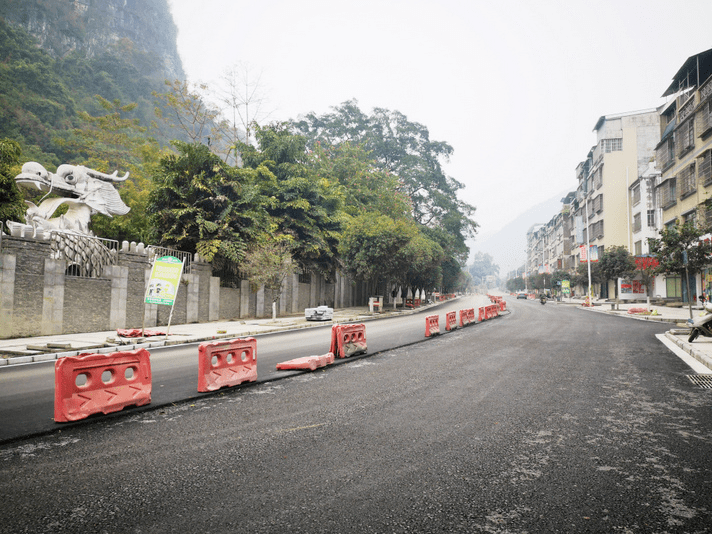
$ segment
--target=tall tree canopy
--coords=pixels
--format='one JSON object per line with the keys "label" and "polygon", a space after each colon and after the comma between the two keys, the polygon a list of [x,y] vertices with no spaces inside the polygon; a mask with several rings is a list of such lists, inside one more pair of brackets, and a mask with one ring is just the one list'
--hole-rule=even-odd
{"label": "tall tree canopy", "polygon": [[418,223],[428,226],[440,226],[448,224],[448,231],[456,231],[463,244],[467,238],[473,236],[478,225],[472,218],[476,208],[456,198],[458,191],[464,187],[462,183],[446,175],[441,163],[448,160],[454,149],[446,142],[431,140],[427,127],[411,121],[402,113],[376,107],[370,117],[359,109],[357,100],[351,100],[333,108],[333,112],[321,116],[311,113],[292,123],[297,131],[307,137],[312,148],[319,142],[335,146],[348,142],[362,147],[382,170],[393,174],[400,180],[400,190],[410,198],[413,217]]}
{"label": "tall tree canopy", "polygon": [[261,193],[266,184],[275,183],[275,178],[264,165],[253,169],[237,169],[226,164],[217,156],[211,153],[207,146],[176,141],[177,154],[170,154],[163,157],[154,179],[155,185],[151,193],[148,211],[159,243],[166,246],[193,253],[197,252],[207,260],[212,262],[216,270],[237,270],[250,245],[262,237],[270,223],[265,209],[270,201]]}
{"label": "tall tree canopy", "polygon": [[303,269],[318,272],[331,279],[335,272],[338,254],[337,250],[343,226],[343,209],[344,193],[337,181],[325,176],[320,176],[310,167],[304,136],[292,134],[286,124],[275,124],[265,127],[256,126],[255,132],[258,148],[243,144],[239,145],[245,168],[267,167],[277,179],[273,182],[265,183],[264,194],[272,200],[268,207],[268,211],[275,221],[279,232],[294,236],[293,258]]}

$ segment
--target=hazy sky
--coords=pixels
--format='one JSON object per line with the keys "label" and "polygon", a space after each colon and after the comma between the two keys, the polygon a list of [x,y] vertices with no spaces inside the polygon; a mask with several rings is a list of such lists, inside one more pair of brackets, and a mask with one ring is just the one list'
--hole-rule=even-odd
{"label": "hazy sky", "polygon": [[189,80],[208,82],[218,79],[230,66],[241,62],[262,73],[261,84],[273,110],[271,120],[285,120],[312,111],[320,114],[349,99],[357,99],[362,111],[369,114],[375,106],[395,110],[428,127],[432,139],[451,143],[455,153],[445,168],[448,174],[466,185],[460,198],[476,206],[481,242],[533,205],[576,187],[575,168],[596,142],[593,127],[600,116],[657,107],[674,74],[688,57],[712,47],[712,0],[538,0],[467,0],[367,0],[345,2],[332,0],[169,0],[178,30],[178,48]]}

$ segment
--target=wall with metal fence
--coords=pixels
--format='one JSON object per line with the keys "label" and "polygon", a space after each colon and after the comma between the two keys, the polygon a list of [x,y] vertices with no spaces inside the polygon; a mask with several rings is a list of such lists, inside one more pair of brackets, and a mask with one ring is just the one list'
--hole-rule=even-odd
{"label": "wall with metal fence", "polygon": [[[15,236],[2,235],[0,241],[0,338],[27,337],[45,335],[159,326],[167,324],[171,307],[145,304],[144,297],[150,274],[152,260],[156,253],[165,254],[171,252],[125,241],[116,252],[113,263],[103,266],[100,276],[89,277],[56,251],[48,234]],[[254,292],[247,281],[240,281],[240,288],[222,287],[218,278],[212,276],[211,265],[196,255],[190,258],[190,270],[183,275],[172,318],[172,324],[192,323],[271,316],[273,299],[270,291],[262,288]],[[335,282],[328,282],[316,274],[311,275],[309,283],[302,283],[304,275],[295,274],[287,280],[277,302],[278,315],[303,314],[304,308],[325,305],[332,307],[346,307],[366,304],[364,288],[337,274]]]}

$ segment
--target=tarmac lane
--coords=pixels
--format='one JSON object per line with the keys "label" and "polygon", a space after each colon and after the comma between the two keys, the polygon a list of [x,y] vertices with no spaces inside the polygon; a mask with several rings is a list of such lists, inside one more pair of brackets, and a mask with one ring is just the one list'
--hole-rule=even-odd
{"label": "tarmac lane", "polygon": [[69,428],[60,433],[0,446],[0,499],[0,532],[253,532],[257,533],[470,532],[707,532],[712,521],[710,462],[712,451],[712,392],[696,388],[685,376],[690,370],[655,338],[666,326],[590,313],[575,308],[511,301],[511,316],[330,368],[142,412]]}
{"label": "tarmac lane", "polygon": [[[123,412],[103,416],[97,415],[75,423],[58,424],[54,422],[54,361],[0,367],[0,442],[53,431],[77,424],[91,423],[102,417],[121,417]],[[157,407],[202,397],[209,394],[198,393],[198,342],[148,349],[151,355],[152,385],[151,404],[142,408],[127,408],[127,410],[150,410]],[[329,351],[331,340],[331,322],[320,326],[271,334],[257,335],[257,366],[258,382],[277,380],[299,373],[294,371],[276,371],[276,365],[281,362],[305,356],[322,355]],[[425,317],[429,314],[440,314],[441,332],[445,332],[444,321],[445,313],[483,304],[483,296],[458,299],[444,303],[424,313],[366,321],[368,355],[425,340]],[[341,359],[336,359],[336,364],[346,363]]]}

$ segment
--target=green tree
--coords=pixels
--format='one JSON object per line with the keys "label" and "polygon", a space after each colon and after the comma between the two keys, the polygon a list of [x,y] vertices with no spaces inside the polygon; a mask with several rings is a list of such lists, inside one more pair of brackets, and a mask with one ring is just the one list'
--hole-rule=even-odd
{"label": "green tree", "polygon": [[369,291],[373,294],[384,283],[396,281],[402,278],[400,274],[405,271],[403,248],[417,235],[417,227],[411,222],[400,220],[394,220],[384,215],[372,214],[366,214],[353,218],[348,222],[339,245],[339,250],[345,271],[356,279],[366,281]]}
{"label": "green tree", "polygon": [[[618,278],[629,278],[634,274],[636,267],[634,258],[625,246],[613,246],[605,249],[605,250],[599,261],[599,265],[603,283],[607,283],[608,280],[613,280],[617,282]],[[615,296],[618,297],[618,284],[616,283]]]}
{"label": "green tree", "polygon": [[320,273],[328,279],[333,279],[338,259],[338,247],[345,216],[343,209],[344,196],[343,189],[335,180],[316,174],[309,164],[305,137],[291,133],[286,124],[273,124],[266,127],[254,126],[259,148],[241,144],[240,149],[245,168],[267,167],[277,180],[263,183],[263,193],[272,200],[267,209],[275,221],[280,233],[292,235],[295,241],[293,252],[294,259],[302,269]]}
{"label": "green tree", "polygon": [[336,146],[316,143],[311,154],[310,163],[318,177],[330,180],[336,180],[343,188],[345,196],[344,210],[353,217],[367,212],[375,212],[397,218],[411,218],[411,207],[407,196],[400,191],[400,181],[394,174],[378,169],[362,147],[347,142]]}
{"label": "green tree", "polygon": [[684,287],[687,292],[687,298],[690,316],[692,319],[692,300],[689,290],[691,277],[698,273],[708,265],[710,256],[712,252],[712,242],[701,239],[710,229],[699,227],[690,221],[682,225],[678,224],[667,226],[660,230],[660,238],[648,238],[650,250],[659,263],[657,273],[680,275],[684,281]]}
{"label": "green tree", "polygon": [[441,265],[444,257],[444,253],[441,246],[421,233],[417,233],[398,251],[397,263],[404,265],[403,269],[396,272],[396,281],[407,287],[430,290],[441,286],[443,274]]}
{"label": "green tree", "polygon": [[271,292],[272,302],[272,319],[276,320],[277,312],[276,304],[282,292],[284,282],[288,276],[295,272],[297,266],[293,263],[291,252],[294,245],[292,237],[287,235],[274,235],[270,234],[246,254],[244,261],[240,266],[240,270],[250,282],[254,290],[263,286]]}
{"label": "green tree", "polygon": [[269,202],[261,193],[262,183],[276,180],[266,167],[261,166],[255,169],[237,169],[226,164],[217,156],[211,153],[207,146],[176,141],[177,154],[168,154],[161,159],[158,172],[154,177],[154,187],[150,195],[148,211],[159,244],[192,253],[197,252],[208,261],[212,262],[214,270],[236,273],[250,246],[259,241],[268,230],[270,222],[265,209]]}
{"label": "green tree", "polygon": [[14,177],[19,173],[20,165],[21,149],[18,142],[7,139],[0,139],[0,232],[2,229],[2,224],[7,221],[23,222],[26,206],[23,201],[23,197],[15,181]]}
{"label": "green tree", "polygon": [[448,232],[455,232],[464,245],[467,238],[474,236],[478,226],[473,217],[476,208],[456,198],[458,191],[464,187],[461,183],[445,174],[441,164],[451,156],[453,150],[449,143],[431,140],[429,132],[424,125],[410,121],[402,113],[377,107],[371,116],[367,116],[359,109],[357,101],[351,100],[333,108],[333,112],[321,116],[311,113],[292,125],[310,140],[310,147],[320,142],[335,146],[348,142],[362,146],[380,169],[393,174],[401,181],[400,189],[410,200],[414,219],[422,225],[446,227]]}

